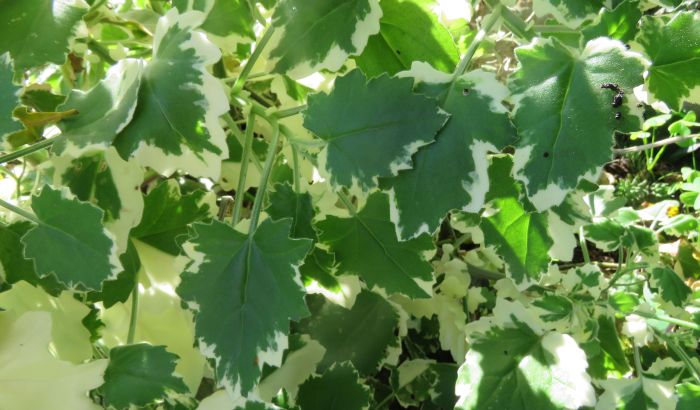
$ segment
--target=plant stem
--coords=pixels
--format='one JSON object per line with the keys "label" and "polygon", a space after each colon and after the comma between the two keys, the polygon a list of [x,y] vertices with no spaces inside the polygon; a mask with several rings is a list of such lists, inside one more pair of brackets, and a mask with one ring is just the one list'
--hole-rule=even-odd
{"label": "plant stem", "polygon": [[274,26],[271,25],[267,28],[257,44],[252,54],[237,79],[232,88],[232,93],[237,94],[242,90],[247,78],[256,62],[261,55],[265,47],[274,33]]}
{"label": "plant stem", "polygon": [[[233,119],[230,114],[226,113],[223,117],[229,128],[229,130],[234,136],[242,148],[245,146],[245,136],[241,132],[236,123]],[[259,172],[263,171],[262,170],[262,165],[259,160],[257,156],[251,154],[251,159],[253,163]],[[247,123],[247,119],[242,121]],[[256,115],[260,115],[257,112],[256,110]]]}
{"label": "plant stem", "polygon": [[666,343],[681,359],[685,363],[686,367],[696,380],[696,381],[700,382],[700,369],[693,363],[691,359],[683,348],[676,343],[671,337],[657,331],[657,335],[666,342]]}
{"label": "plant stem", "polygon": [[[509,30],[518,37],[528,42],[532,40],[535,36],[532,30],[528,28],[528,24],[506,7],[503,7],[501,12],[504,23]],[[486,0],[486,4],[492,9],[500,4],[500,0]]]}
{"label": "plant stem", "polygon": [[307,108],[306,104],[286,109],[279,110],[274,113],[275,116],[279,119],[280,119],[292,116],[298,114]]}
{"label": "plant stem", "polygon": [[700,138],[700,134],[689,134],[691,135],[671,137],[651,143],[631,147],[615,149],[613,150],[614,154],[624,154],[636,152],[646,151],[646,150],[673,144],[692,139]]}
{"label": "plant stem", "polygon": [[460,76],[465,73],[472,58],[483,40],[496,22],[500,19],[503,6],[498,3],[492,10],[490,14],[484,19],[481,29],[478,31],[458,65],[453,74],[453,81]]}
{"label": "plant stem", "polygon": [[131,302],[131,310],[129,326],[127,338],[127,344],[133,344],[135,337],[136,326],[138,313],[139,301],[139,291],[138,272],[135,278],[135,283],[134,287],[132,291]]}
{"label": "plant stem", "polygon": [[264,26],[266,23],[265,19],[262,15],[259,10],[256,6],[256,4],[255,0],[247,0],[248,5],[254,18],[261,24]]}
{"label": "plant stem", "polygon": [[273,133],[272,140],[270,141],[262,174],[251,213],[251,220],[249,230],[249,237],[252,238],[258,223],[259,217],[262,207],[267,186],[276,155],[278,142],[279,142],[280,130],[279,125],[276,119],[270,117],[269,121],[273,128]]}
{"label": "plant stem", "polygon": [[639,347],[635,344],[634,345],[634,349],[633,351],[635,368],[637,376],[641,378],[643,374],[643,370],[639,351]]}
{"label": "plant stem", "polygon": [[680,319],[674,318],[663,314],[644,312],[646,311],[636,311],[632,313],[645,318],[658,320],[676,325],[687,328],[700,331],[700,326],[696,323]]}
{"label": "plant stem", "polygon": [[301,190],[300,184],[301,174],[300,176],[299,156],[297,151],[297,147],[291,144],[292,156],[293,167],[294,185],[294,191],[299,194]]}
{"label": "plant stem", "polygon": [[39,225],[43,225],[43,223],[34,215],[25,210],[18,207],[1,199],[0,200],[0,206],[9,210],[21,216],[26,219]]}
{"label": "plant stem", "polygon": [[242,152],[240,173],[236,191],[236,195],[234,207],[232,215],[231,225],[235,227],[239,221],[243,202],[244,202],[244,194],[250,155],[252,150],[252,143],[254,135],[254,128],[256,115],[252,110],[249,115],[245,133],[245,139]]}
{"label": "plant stem", "polygon": [[0,165],[10,161],[23,157],[32,153],[43,149],[49,147],[55,143],[59,137],[55,137],[57,138],[47,139],[39,142],[22,149],[13,152],[2,156],[0,156]]}
{"label": "plant stem", "polygon": [[499,272],[495,272],[484,269],[471,264],[467,263],[467,268],[470,274],[474,276],[489,280],[498,280],[502,279],[507,276]]}
{"label": "plant stem", "polygon": [[356,216],[357,214],[357,210],[356,208],[350,199],[344,192],[338,190],[337,195],[341,201],[345,206],[347,208],[351,215]]}
{"label": "plant stem", "polygon": [[86,41],[87,47],[95,54],[101,58],[104,61],[110,65],[114,65],[117,61],[112,58],[108,52],[110,51],[96,41],[91,38]]}
{"label": "plant stem", "polygon": [[581,226],[579,230],[579,242],[582,253],[583,258],[586,264],[592,263],[591,262],[589,251],[587,245],[583,228],[583,226]]}

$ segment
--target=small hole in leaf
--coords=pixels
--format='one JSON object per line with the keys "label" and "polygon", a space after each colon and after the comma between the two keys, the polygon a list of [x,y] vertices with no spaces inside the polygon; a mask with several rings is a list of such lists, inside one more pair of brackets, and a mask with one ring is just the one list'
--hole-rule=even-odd
{"label": "small hole in leaf", "polygon": [[401,55],[401,51],[397,49],[396,52],[396,54]]}
{"label": "small hole in leaf", "polygon": [[550,152],[544,152],[543,155],[544,158],[548,158],[550,154],[548,153]]}
{"label": "small hole in leaf", "polygon": [[504,350],[504,355],[508,355],[509,354],[507,350]]}
{"label": "small hole in leaf", "polygon": [[469,88],[464,88],[463,91],[463,95],[465,95],[465,96],[469,94],[470,90]]}

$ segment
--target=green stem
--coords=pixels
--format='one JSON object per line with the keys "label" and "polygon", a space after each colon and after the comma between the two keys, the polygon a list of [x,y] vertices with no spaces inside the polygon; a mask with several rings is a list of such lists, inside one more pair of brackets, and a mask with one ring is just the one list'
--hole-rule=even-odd
{"label": "green stem", "polygon": [[356,208],[350,199],[344,192],[338,190],[337,195],[341,201],[345,206],[347,208],[351,215],[356,216],[357,214],[357,210]]}
{"label": "green stem", "polygon": [[252,110],[249,115],[246,127],[245,138],[241,160],[241,165],[236,193],[234,208],[232,216],[231,225],[235,227],[239,221],[244,199],[245,183],[246,181],[250,155],[252,150],[252,143],[254,135],[254,128],[256,115]]}
{"label": "green stem", "polygon": [[280,130],[279,125],[276,119],[272,118],[269,121],[273,128],[273,135],[269,145],[263,170],[258,189],[256,193],[255,199],[251,213],[251,220],[249,230],[249,237],[252,237],[257,226],[267,186],[276,155],[278,142],[279,142]]}
{"label": "green stem", "polygon": [[297,147],[291,144],[292,156],[293,167],[294,183],[294,190],[297,194],[301,192],[300,181],[301,177],[300,173],[299,158]]}
{"label": "green stem", "polygon": [[591,262],[591,261],[589,252],[586,241],[583,227],[580,227],[579,232],[579,242],[582,253],[583,258],[586,264],[592,263]]}
{"label": "green stem", "polygon": [[307,108],[306,104],[286,109],[279,110],[274,113],[275,116],[279,119],[280,119],[292,116],[298,114]]}
{"label": "green stem", "polygon": [[646,311],[636,311],[632,313],[645,318],[658,320],[690,329],[700,331],[700,326],[696,323],[675,318],[663,314],[644,312]]}
{"label": "green stem", "polygon": [[104,61],[110,65],[116,64],[116,60],[111,57],[108,50],[96,41],[93,38],[88,39],[86,44],[89,49],[98,56]]}
{"label": "green stem", "polygon": [[453,81],[466,72],[469,64],[475,53],[483,40],[494,25],[500,18],[503,7],[499,4],[494,7],[489,15],[484,19],[482,27],[477,33],[472,41],[465,54],[460,61],[453,75]]}
{"label": "green stem", "polygon": [[634,345],[633,351],[635,368],[637,376],[641,378],[643,374],[643,370],[639,351],[639,347],[635,344]]}
{"label": "green stem", "polygon": [[0,200],[0,206],[5,208],[21,216],[26,219],[35,223],[39,225],[43,225],[43,223],[34,215],[30,213],[25,210],[18,207],[1,199]]}
{"label": "green stem", "polygon": [[[226,113],[223,117],[229,128],[229,130],[234,136],[238,142],[241,147],[245,147],[245,137],[238,127],[236,123],[233,119],[230,114]],[[257,156],[251,154],[251,159],[257,170],[260,172],[262,171],[262,165],[259,160]],[[242,120],[243,123],[248,121],[247,120]],[[259,115],[257,111],[255,115]]]}
{"label": "green stem", "polygon": [[474,276],[489,280],[498,280],[502,279],[507,276],[499,272],[495,272],[484,269],[471,264],[467,264],[467,268],[469,273]]}
{"label": "green stem", "polygon": [[47,139],[34,144],[22,149],[13,152],[2,156],[0,156],[0,165],[10,161],[23,157],[32,153],[43,149],[49,147],[55,143],[59,137],[55,138]]}
{"label": "green stem", "polygon": [[139,291],[138,272],[135,278],[135,283],[134,287],[132,291],[131,310],[129,326],[127,338],[127,344],[133,344],[135,337],[136,328],[138,312],[139,304]]}
{"label": "green stem", "polygon": [[[535,36],[532,30],[528,28],[528,24],[506,7],[503,7],[501,13],[504,23],[509,30],[518,37],[528,42],[532,40]],[[492,9],[499,5],[500,5],[500,0],[486,0],[486,4]]]}
{"label": "green stem", "polygon": [[684,349],[680,346],[670,337],[662,333],[657,331],[657,335],[676,353],[684,363],[686,367],[696,380],[700,383],[700,369],[693,362],[690,357]]}
{"label": "green stem", "polygon": [[232,88],[232,94],[238,94],[242,90],[247,78],[256,62],[262,54],[262,52],[272,36],[274,32],[274,26],[270,25],[266,30],[257,44],[255,49],[237,79]]}
{"label": "green stem", "polygon": [[256,6],[256,4],[255,0],[247,0],[248,5],[252,15],[258,22],[264,26],[265,24],[266,26],[266,21],[264,17]]}

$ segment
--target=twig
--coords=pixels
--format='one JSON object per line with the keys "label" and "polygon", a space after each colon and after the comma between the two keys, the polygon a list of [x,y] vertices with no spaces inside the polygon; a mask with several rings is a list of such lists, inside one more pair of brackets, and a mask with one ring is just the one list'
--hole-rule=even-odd
{"label": "twig", "polygon": [[644,151],[646,150],[673,144],[692,139],[699,138],[700,134],[690,134],[690,135],[667,138],[663,140],[652,143],[630,147],[614,149],[613,152],[615,154],[622,154],[638,152]]}

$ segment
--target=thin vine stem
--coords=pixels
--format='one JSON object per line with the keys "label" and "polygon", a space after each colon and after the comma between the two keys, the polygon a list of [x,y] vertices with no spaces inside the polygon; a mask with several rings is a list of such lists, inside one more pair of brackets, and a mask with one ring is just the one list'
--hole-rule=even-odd
{"label": "thin vine stem", "polygon": [[580,227],[579,232],[579,243],[582,253],[583,258],[586,264],[592,263],[591,262],[591,260],[586,240],[584,232],[583,227]]}
{"label": "thin vine stem", "polygon": [[294,190],[297,194],[301,192],[301,185],[300,181],[301,177],[300,173],[299,156],[296,145],[291,145],[292,155],[293,168],[294,186]]}
{"label": "thin vine stem", "polygon": [[460,61],[453,74],[453,81],[460,76],[465,73],[472,58],[483,40],[498,20],[500,19],[503,6],[499,4],[494,7],[489,15],[485,18],[482,26],[477,33]]}
{"label": "thin vine stem", "polygon": [[700,369],[694,364],[689,356],[683,348],[676,343],[677,342],[670,337],[658,331],[655,332],[680,358],[684,363],[686,367],[696,380],[700,383]]}
{"label": "thin vine stem", "polygon": [[347,208],[351,215],[356,216],[357,214],[357,210],[356,208],[348,196],[343,192],[338,190],[337,195],[340,200],[345,206]]}
{"label": "thin vine stem", "polygon": [[272,168],[276,156],[280,133],[280,128],[277,120],[273,118],[268,118],[269,121],[273,128],[273,135],[269,145],[263,170],[260,182],[251,213],[251,220],[249,230],[249,238],[253,235],[257,226],[264,198]]}
{"label": "thin vine stem", "polygon": [[131,302],[131,306],[130,319],[127,338],[127,344],[133,344],[135,339],[136,327],[138,314],[139,304],[139,291],[138,272],[135,278],[135,282],[134,287],[132,291]]}
{"label": "thin vine stem", "polygon": [[261,55],[265,47],[271,38],[274,32],[274,26],[270,25],[265,31],[256,46],[251,56],[245,65],[232,88],[232,93],[236,94],[241,91],[253,67]]}
{"label": "thin vine stem", "polygon": [[307,105],[305,104],[303,105],[302,105],[285,109],[278,110],[273,114],[279,119],[280,119],[296,115],[300,113],[306,109]]}
{"label": "thin vine stem", "polygon": [[[245,136],[238,127],[237,122],[227,113],[223,117],[231,133],[234,136],[241,147],[245,146]],[[257,156],[251,155],[251,159],[253,164],[260,173],[262,170],[262,165],[259,160]],[[243,123],[247,122],[247,119],[241,121]],[[256,115],[259,115],[257,111],[256,110]]]}
{"label": "thin vine stem", "polygon": [[655,313],[651,313],[643,311],[636,311],[632,313],[645,318],[659,320],[668,323],[673,324],[693,330],[700,331],[700,326],[696,323],[684,320],[661,314]]}
{"label": "thin vine stem", "polygon": [[640,354],[639,352],[639,348],[635,343],[633,348],[633,352],[635,368],[637,376],[641,378],[643,374],[643,368],[641,362]]}
{"label": "thin vine stem", "polygon": [[18,207],[10,203],[0,199],[0,207],[5,208],[26,219],[39,225],[43,225],[43,223],[34,215],[25,210]]}
{"label": "thin vine stem", "polygon": [[700,138],[700,134],[691,134],[689,135],[672,137],[646,144],[631,147],[614,149],[614,154],[623,154],[639,152],[681,142],[692,139]]}
{"label": "thin vine stem", "polygon": [[2,156],[0,156],[0,165],[16,159],[21,158],[37,151],[47,148],[51,146],[56,142],[58,138],[47,139],[34,144],[27,147],[10,153]]}
{"label": "thin vine stem", "polygon": [[249,159],[252,149],[252,143],[254,135],[254,128],[256,116],[255,112],[251,111],[249,115],[245,133],[245,137],[241,160],[241,165],[238,182],[236,190],[236,195],[233,212],[232,214],[231,225],[234,226],[239,222],[244,198],[245,184],[247,177],[249,163]]}

